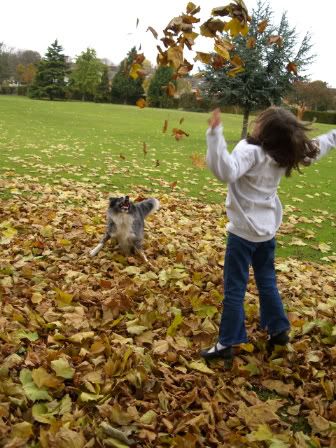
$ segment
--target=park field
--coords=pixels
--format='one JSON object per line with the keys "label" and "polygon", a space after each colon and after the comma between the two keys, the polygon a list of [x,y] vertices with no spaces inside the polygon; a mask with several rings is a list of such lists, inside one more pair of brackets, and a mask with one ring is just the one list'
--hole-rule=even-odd
{"label": "park field", "polygon": [[[73,102],[55,102],[31,100],[24,97],[0,96],[0,174],[28,175],[42,183],[56,184],[68,179],[90,184],[106,192],[118,192],[132,196],[134,188],[141,189],[146,195],[168,193],[207,203],[223,203],[226,193],[226,186],[217,181],[203,164],[206,147],[205,136],[208,114],[147,108],[141,109],[130,106]],[[318,261],[334,262],[336,253],[335,200],[336,190],[335,178],[336,162],[336,150],[332,152],[317,164],[305,169],[302,174],[296,173],[289,179],[283,179],[279,192],[285,211],[284,224],[278,238],[278,255],[291,256]],[[224,113],[223,118],[226,138],[231,149],[239,139],[242,121],[242,116]],[[315,136],[330,130],[332,126],[315,123],[311,135]],[[172,128],[181,128],[190,135],[178,141],[172,135]],[[0,192],[2,199],[10,196],[14,193],[4,188]],[[165,119],[168,123],[167,131],[163,133]]]}

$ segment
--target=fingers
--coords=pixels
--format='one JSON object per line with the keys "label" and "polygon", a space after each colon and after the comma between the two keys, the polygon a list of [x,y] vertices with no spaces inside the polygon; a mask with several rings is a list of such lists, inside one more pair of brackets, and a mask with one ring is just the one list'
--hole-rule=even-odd
{"label": "fingers", "polygon": [[219,108],[216,108],[212,113],[211,117],[209,120],[209,126],[213,129],[218,126],[220,125],[221,121],[221,112]]}

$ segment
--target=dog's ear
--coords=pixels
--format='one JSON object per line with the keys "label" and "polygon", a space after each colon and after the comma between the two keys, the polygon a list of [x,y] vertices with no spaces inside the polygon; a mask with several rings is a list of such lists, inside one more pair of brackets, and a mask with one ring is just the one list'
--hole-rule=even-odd
{"label": "dog's ear", "polygon": [[109,200],[109,206],[112,207],[117,204],[119,198],[114,197],[110,197]]}

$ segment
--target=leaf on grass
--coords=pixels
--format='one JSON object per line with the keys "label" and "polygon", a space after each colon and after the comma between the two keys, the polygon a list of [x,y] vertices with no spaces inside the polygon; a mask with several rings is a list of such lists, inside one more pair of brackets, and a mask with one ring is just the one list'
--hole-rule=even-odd
{"label": "leaf on grass", "polygon": [[28,340],[33,342],[39,339],[39,336],[37,332],[28,332],[24,330],[20,330],[15,334],[15,338],[19,340],[24,339],[28,339]]}
{"label": "leaf on grass", "polygon": [[36,385],[40,388],[46,387],[49,388],[58,388],[62,383],[60,380],[53,375],[48,373],[43,367],[39,367],[39,368],[32,370],[32,377]]}
{"label": "leaf on grass", "polygon": [[178,328],[182,323],[183,322],[183,318],[181,314],[177,313],[175,316],[172,323],[171,324],[167,329],[167,335],[170,336],[174,336]]}
{"label": "leaf on grass", "polygon": [[13,425],[12,429],[11,436],[13,439],[17,438],[22,440],[24,441],[28,441],[31,437],[33,435],[33,431],[32,424],[26,421],[22,421],[24,422],[17,423]]}
{"label": "leaf on grass", "polygon": [[70,379],[74,377],[75,369],[71,367],[68,360],[64,358],[59,358],[59,359],[51,361],[51,366],[54,371],[55,371],[56,375],[66,379]]}
{"label": "leaf on grass", "polygon": [[192,361],[194,362],[190,362],[188,365],[190,369],[198,371],[203,373],[210,374],[214,374],[214,371],[201,361]]}
{"label": "leaf on grass", "polygon": [[28,369],[22,369],[20,373],[20,380],[23,386],[23,389],[25,394],[31,401],[44,400],[52,400],[52,397],[51,397],[46,389],[40,389],[34,382],[32,376],[32,372]]}
{"label": "leaf on grass", "polygon": [[104,395],[90,393],[84,392],[83,392],[79,395],[79,399],[83,402],[97,401],[104,397]]}
{"label": "leaf on grass", "polygon": [[55,299],[58,305],[62,307],[65,306],[70,305],[72,301],[73,297],[73,294],[68,293],[58,288],[55,288],[56,295]]}

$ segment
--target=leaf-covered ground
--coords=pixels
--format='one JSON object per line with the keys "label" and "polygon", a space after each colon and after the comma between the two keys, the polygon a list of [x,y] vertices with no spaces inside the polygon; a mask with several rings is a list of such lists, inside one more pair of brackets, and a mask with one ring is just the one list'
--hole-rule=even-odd
{"label": "leaf-covered ground", "polygon": [[[245,306],[250,343],[238,348],[232,367],[219,362],[206,366],[199,358],[198,351],[216,339],[222,295],[222,273],[225,219],[223,205],[210,205],[184,198],[176,193],[158,195],[162,208],[146,222],[145,251],[153,266],[144,265],[139,258],[124,258],[109,245],[94,259],[87,254],[103,233],[107,194],[90,185],[65,179],[58,185],[41,185],[29,176],[18,177],[9,173],[0,180],[0,188],[10,192],[9,198],[1,200],[0,213],[0,446],[6,448],[28,447],[57,448],[108,447],[174,447],[183,448],[230,447],[313,448],[336,446],[336,408],[335,393],[336,329],[335,260],[323,265],[288,258],[277,260],[278,284],[292,324],[291,343],[286,351],[278,351],[268,360],[265,351],[266,336],[258,327],[258,302],[254,280],[250,280]],[[285,219],[280,235],[293,229],[289,214]],[[147,191],[139,189],[132,195],[147,196]]]}

